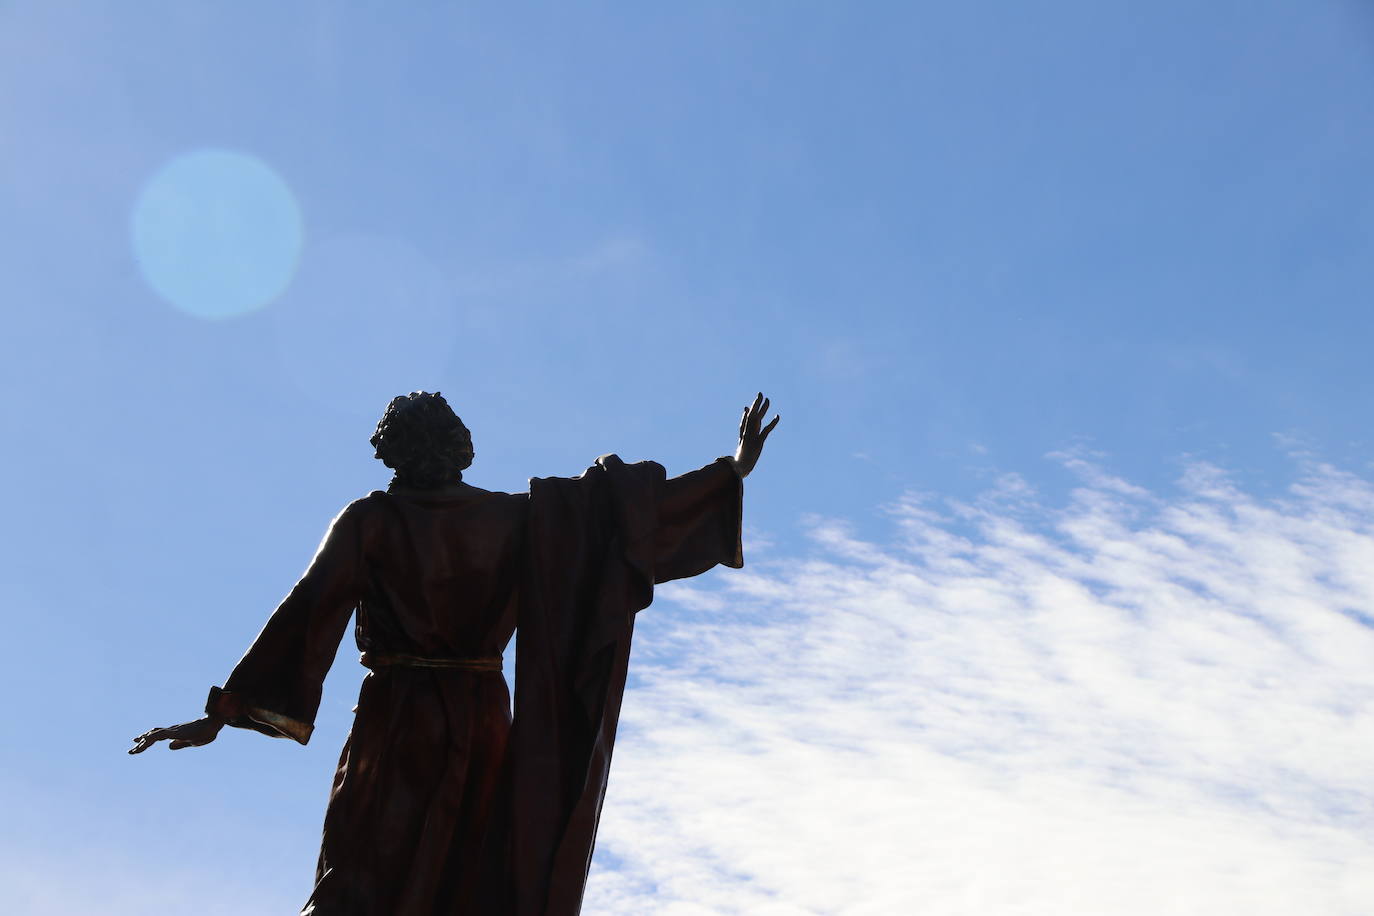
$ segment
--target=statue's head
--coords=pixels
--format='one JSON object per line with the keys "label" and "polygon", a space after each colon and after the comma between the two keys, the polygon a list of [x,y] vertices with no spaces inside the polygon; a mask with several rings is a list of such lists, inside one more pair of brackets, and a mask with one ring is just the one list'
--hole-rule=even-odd
{"label": "statue's head", "polygon": [[375,456],[395,472],[393,485],[424,489],[432,489],[461,481],[462,471],[471,465],[474,455],[470,432],[439,393],[415,392],[392,399],[369,442],[376,449]]}

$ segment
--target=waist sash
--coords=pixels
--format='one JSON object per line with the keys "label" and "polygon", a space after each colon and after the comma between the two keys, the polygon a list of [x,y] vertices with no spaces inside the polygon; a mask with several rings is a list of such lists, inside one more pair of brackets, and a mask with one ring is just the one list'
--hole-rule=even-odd
{"label": "waist sash", "polygon": [[390,667],[398,667],[440,669],[477,672],[502,672],[502,656],[461,658],[434,658],[366,651],[360,655],[360,663],[367,668],[375,670]]}

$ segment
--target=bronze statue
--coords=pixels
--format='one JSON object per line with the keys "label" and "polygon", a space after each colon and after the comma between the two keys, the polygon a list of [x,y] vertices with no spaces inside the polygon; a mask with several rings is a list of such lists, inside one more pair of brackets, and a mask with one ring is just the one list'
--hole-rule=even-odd
{"label": "bronze statue", "polygon": [[[353,612],[364,676],[353,726],[340,758],[326,815],[314,890],[301,913],[313,916],[397,916],[451,914],[570,916],[579,912],[605,789],[636,612],[651,603],[653,584],[698,574],[718,564],[741,567],[742,484],[780,418],[762,426],[770,404],[760,393],[743,413],[736,454],[670,480],[655,462],[628,464],[606,455],[578,478],[532,478],[528,495],[491,492],[461,482],[474,456],[470,433],[439,394],[419,392],[392,400],[371,439],[377,457],[396,473],[388,487],[349,504],[333,522],[305,575],[282,602],[222,687],[211,687],[205,718],[139,735],[130,754],[168,739],[173,750],[211,743],[225,724],[308,742],[326,673]],[[514,718],[500,656],[518,626]]]}

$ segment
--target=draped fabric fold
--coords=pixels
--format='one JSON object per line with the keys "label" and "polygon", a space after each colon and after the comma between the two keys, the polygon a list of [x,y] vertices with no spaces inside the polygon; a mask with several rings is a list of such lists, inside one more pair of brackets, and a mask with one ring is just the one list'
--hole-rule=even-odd
{"label": "draped fabric fold", "polygon": [[512,734],[516,916],[574,916],[580,908],[605,793],[625,683],[636,612],[651,604],[654,583],[696,574],[718,564],[740,566],[740,486],[733,472],[722,476],[719,465],[694,488],[684,477],[674,481],[676,492],[667,493],[664,469],[653,461],[628,465],[610,454],[578,479],[532,479],[525,576],[518,616],[516,711]]}
{"label": "draped fabric fold", "polygon": [[525,576],[518,616],[516,714],[512,732],[516,915],[547,916],[578,913],[608,773],[626,672],[635,612],[648,604],[652,596],[651,534],[656,526],[656,497],[665,477],[661,467],[650,463],[628,466],[605,459],[579,479],[532,479]]}

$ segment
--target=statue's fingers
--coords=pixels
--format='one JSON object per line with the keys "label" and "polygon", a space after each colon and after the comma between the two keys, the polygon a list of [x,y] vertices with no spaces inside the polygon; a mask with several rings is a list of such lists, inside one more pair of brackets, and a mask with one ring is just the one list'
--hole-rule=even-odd
{"label": "statue's fingers", "polygon": [[749,431],[753,433],[757,432],[759,425],[761,416],[760,407],[760,402],[756,399],[754,403],[749,406],[746,425]]}
{"label": "statue's fingers", "polygon": [[134,754],[141,753],[156,743],[156,739],[150,737],[151,732],[139,736],[134,739],[134,746],[127,753]]}
{"label": "statue's fingers", "polygon": [[765,439],[778,424],[780,420],[780,414],[775,416],[771,422],[761,431],[761,436]]}

